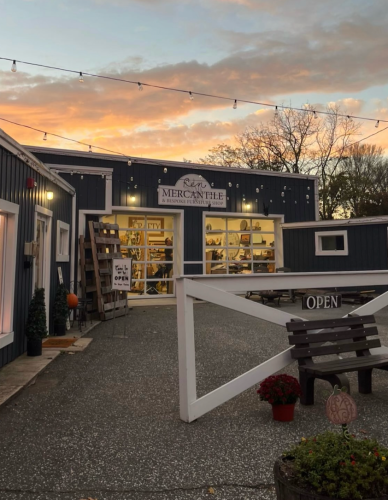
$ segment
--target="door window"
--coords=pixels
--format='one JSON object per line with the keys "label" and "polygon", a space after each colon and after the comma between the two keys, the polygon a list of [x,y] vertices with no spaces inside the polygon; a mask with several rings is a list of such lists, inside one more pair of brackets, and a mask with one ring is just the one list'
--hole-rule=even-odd
{"label": "door window", "polygon": [[2,329],[3,305],[3,300],[4,292],[3,294],[4,286],[4,262],[5,258],[6,238],[6,216],[0,214],[0,333],[2,333]]}
{"label": "door window", "polygon": [[36,240],[37,245],[35,261],[35,288],[44,288],[44,263],[45,243],[46,223],[44,219],[38,217],[37,220],[35,242]]}

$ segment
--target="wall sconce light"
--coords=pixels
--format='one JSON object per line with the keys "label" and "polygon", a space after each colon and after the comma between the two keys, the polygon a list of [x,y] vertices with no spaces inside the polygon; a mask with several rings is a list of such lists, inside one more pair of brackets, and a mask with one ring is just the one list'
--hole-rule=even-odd
{"label": "wall sconce light", "polygon": [[249,204],[245,204],[245,208],[248,210],[252,209],[251,208],[251,204],[247,203]]}
{"label": "wall sconce light", "polygon": [[132,203],[136,201],[136,197],[134,196],[130,196],[129,198]]}
{"label": "wall sconce light", "polygon": [[46,194],[48,200],[53,200],[54,195],[52,191],[47,191]]}

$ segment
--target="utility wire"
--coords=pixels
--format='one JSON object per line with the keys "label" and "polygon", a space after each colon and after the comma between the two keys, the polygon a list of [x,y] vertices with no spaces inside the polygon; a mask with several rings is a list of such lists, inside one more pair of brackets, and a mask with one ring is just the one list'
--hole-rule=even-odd
{"label": "utility wire", "polygon": [[[233,107],[235,110],[237,106],[237,102],[242,103],[275,108],[275,112],[282,110],[291,110],[305,112],[312,112],[315,114],[330,115],[330,111],[321,111],[295,107],[271,104],[257,101],[237,99],[230,97],[191,91],[184,89],[177,88],[158,85],[142,82],[138,82],[130,80],[98,74],[90,73],[64,68],[25,61],[2,57],[0,57],[0,60],[10,61],[15,65],[18,63],[42,68],[55,70],[69,73],[78,74],[82,77],[87,76],[108,80],[116,81],[131,84],[138,85],[139,88],[146,86],[152,88],[171,91],[188,94],[191,99],[195,96],[207,97],[217,99],[230,101],[234,102]],[[382,123],[388,123],[388,120],[378,120],[374,118],[362,117],[346,114],[339,114],[336,116],[361,120],[377,122],[377,124]]]}

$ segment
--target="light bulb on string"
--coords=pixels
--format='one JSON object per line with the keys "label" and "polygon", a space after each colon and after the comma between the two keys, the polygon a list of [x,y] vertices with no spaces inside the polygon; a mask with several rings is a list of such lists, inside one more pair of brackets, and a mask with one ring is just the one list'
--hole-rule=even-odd
{"label": "light bulb on string", "polygon": [[315,110],[314,112],[314,119],[318,119],[318,116]]}
{"label": "light bulb on string", "polygon": [[378,120],[375,125],[375,128],[378,128],[379,126],[379,120]]}
{"label": "light bulb on string", "polygon": [[89,153],[92,153],[92,148],[90,144],[89,147]]}
{"label": "light bulb on string", "polygon": [[43,140],[46,141],[47,139],[47,133],[44,133]]}
{"label": "light bulb on string", "polygon": [[79,75],[79,82],[83,83],[84,81],[82,72],[80,72]]}
{"label": "light bulb on string", "polygon": [[236,99],[234,100],[233,109],[237,109],[237,100]]}
{"label": "light bulb on string", "polygon": [[274,116],[277,118],[279,116],[278,107],[279,106],[275,106],[275,111]]}
{"label": "light bulb on string", "polygon": [[191,91],[189,91],[189,98],[192,102],[194,99],[194,97]]}
{"label": "light bulb on string", "polygon": [[11,65],[11,70],[12,72],[16,72],[17,70],[16,60],[13,60],[12,67]]}
{"label": "light bulb on string", "polygon": [[139,91],[143,91],[143,87],[141,83],[139,81],[138,84],[138,89]]}

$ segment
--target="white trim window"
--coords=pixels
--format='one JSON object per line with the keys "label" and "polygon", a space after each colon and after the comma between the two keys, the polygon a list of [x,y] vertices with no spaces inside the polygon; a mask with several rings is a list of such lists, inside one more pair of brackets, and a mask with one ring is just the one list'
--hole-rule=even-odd
{"label": "white trim window", "polygon": [[1,226],[0,233],[1,243],[0,256],[2,269],[0,275],[0,285],[1,289],[0,296],[1,303],[0,310],[0,349],[12,343],[14,338],[13,327],[14,299],[16,264],[17,235],[19,207],[19,205],[0,199],[0,210]]}
{"label": "white trim window", "polygon": [[315,256],[348,256],[348,239],[347,230],[342,231],[329,231],[315,232]]}
{"label": "white trim window", "polygon": [[69,262],[70,258],[69,255],[70,225],[64,222],[58,220],[57,223],[56,246],[56,262]]}

